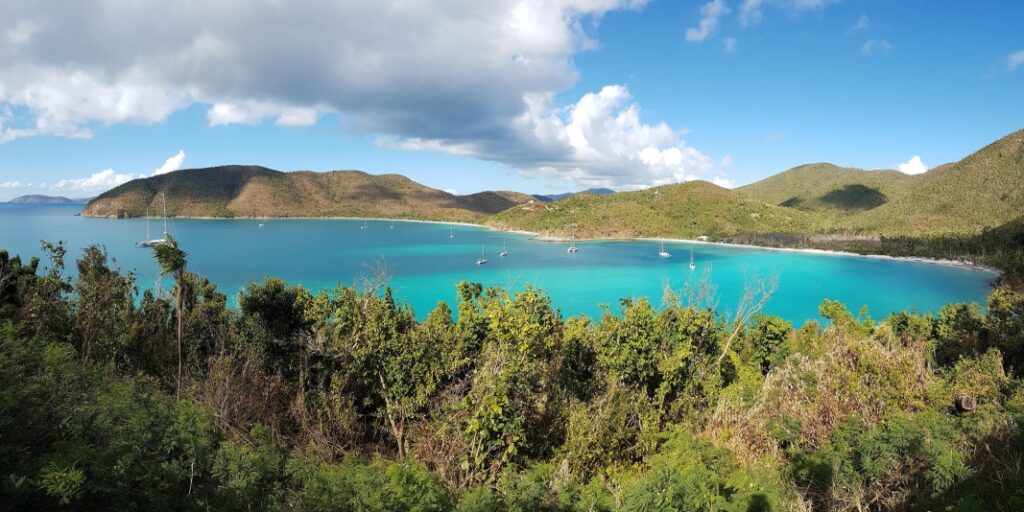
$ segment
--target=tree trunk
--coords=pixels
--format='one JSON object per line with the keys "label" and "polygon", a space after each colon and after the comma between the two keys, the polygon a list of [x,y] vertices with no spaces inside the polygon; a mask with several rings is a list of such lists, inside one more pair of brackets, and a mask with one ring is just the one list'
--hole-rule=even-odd
{"label": "tree trunk", "polygon": [[177,338],[178,365],[176,395],[176,400],[180,400],[180,391],[182,375],[182,350],[183,324],[182,319],[183,315],[182,308],[182,291],[181,280],[184,277],[179,275],[176,288]]}

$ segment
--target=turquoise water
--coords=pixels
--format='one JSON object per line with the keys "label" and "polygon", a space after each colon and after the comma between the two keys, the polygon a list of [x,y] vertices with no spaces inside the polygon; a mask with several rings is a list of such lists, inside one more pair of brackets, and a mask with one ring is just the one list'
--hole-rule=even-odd
{"label": "turquoise water", "polygon": [[[766,310],[798,323],[818,318],[817,307],[824,298],[841,300],[855,313],[865,304],[876,319],[902,309],[936,312],[944,303],[983,301],[994,275],[981,270],[893,260],[683,243],[665,244],[673,257],[660,259],[656,241],[580,242],[578,254],[567,254],[567,244],[536,241],[526,235],[503,233],[466,226],[403,222],[369,221],[365,230],[361,221],[325,220],[271,220],[262,229],[252,220],[173,220],[170,230],[189,254],[189,269],[208,277],[232,298],[248,283],[270,275],[317,290],[355,282],[381,263],[388,269],[396,296],[408,301],[421,319],[442,299],[455,304],[455,283],[462,279],[518,289],[528,283],[547,292],[564,315],[586,314],[598,318],[605,304],[617,311],[620,297],[647,297],[660,306],[665,285],[677,291],[705,274],[716,289],[716,301],[723,314],[734,308],[748,275],[777,276],[779,285]],[[39,240],[68,242],[70,264],[87,244],[103,244],[122,269],[135,270],[140,287],[155,287],[158,273],[149,250],[134,247],[135,242],[145,237],[145,220],[114,220],[76,217],[77,207],[0,205],[0,247],[23,256],[41,255]],[[691,248],[698,268],[693,272],[687,267]],[[483,246],[488,264],[475,266]],[[510,254],[504,258],[497,256],[504,242]],[[162,229],[159,222],[152,223],[154,235]]]}

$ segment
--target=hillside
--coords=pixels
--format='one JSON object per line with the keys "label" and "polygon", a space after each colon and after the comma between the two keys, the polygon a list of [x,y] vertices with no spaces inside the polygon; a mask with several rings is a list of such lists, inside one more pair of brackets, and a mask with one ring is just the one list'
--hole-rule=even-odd
{"label": "hillside", "polygon": [[556,236],[568,236],[574,224],[577,236],[583,238],[616,238],[668,236],[695,237],[703,235],[724,236],[740,233],[804,232],[818,227],[819,219],[811,214],[795,209],[769,205],[704,181],[696,181],[631,192],[624,192],[606,196],[579,194],[554,203],[537,203],[518,206],[491,217],[487,224],[500,229],[515,229],[533,231]]}
{"label": "hillside", "polygon": [[951,233],[976,233],[986,228],[994,228],[1018,218],[1024,210],[1024,129],[1004,137],[957,162],[942,166],[927,173],[900,197],[851,219],[851,226],[861,229],[873,229],[891,233],[912,234]]}
{"label": "hillside", "polygon": [[85,198],[76,198],[74,199],[61,196],[33,195],[23,195],[10,200],[8,204],[27,204],[50,205],[63,205],[86,204],[91,199]]}
{"label": "hillside", "polygon": [[904,195],[910,187],[921,180],[919,176],[911,176],[892,170],[866,170],[839,167],[828,163],[818,163],[799,166],[735,190],[752,198],[766,203],[804,210],[845,214],[868,210],[878,207]]}
{"label": "hillside", "polygon": [[457,196],[425,186],[400,175],[372,175],[358,171],[337,171],[321,173],[304,171],[287,173],[256,166],[224,166],[214,168],[186,170],[132,181],[102,194],[86,206],[82,215],[104,217],[131,216],[158,215],[162,207],[160,195],[166,195],[168,215],[182,217],[375,217],[469,221],[476,221],[530,199],[527,195],[510,192],[483,192],[467,196]]}
{"label": "hillside", "polygon": [[533,194],[532,197],[543,202],[552,202],[562,200],[574,195],[579,194],[608,195],[612,195],[616,193],[616,191],[606,188],[591,188],[577,192],[571,192],[556,194]]}

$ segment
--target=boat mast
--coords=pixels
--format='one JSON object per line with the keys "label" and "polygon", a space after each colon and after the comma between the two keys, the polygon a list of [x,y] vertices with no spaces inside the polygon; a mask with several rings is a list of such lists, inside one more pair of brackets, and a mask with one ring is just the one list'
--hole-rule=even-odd
{"label": "boat mast", "polygon": [[164,238],[166,241],[168,235],[167,226],[167,216],[166,199],[166,195],[162,193],[163,213],[163,224],[164,222],[163,229]]}

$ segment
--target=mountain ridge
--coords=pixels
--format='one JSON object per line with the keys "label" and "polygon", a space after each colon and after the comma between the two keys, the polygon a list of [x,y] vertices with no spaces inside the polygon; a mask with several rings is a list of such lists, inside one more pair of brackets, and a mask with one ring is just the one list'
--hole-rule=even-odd
{"label": "mountain ridge", "polygon": [[473,221],[531,199],[526,194],[504,191],[488,191],[462,196],[431,188],[398,174],[372,175],[358,170],[343,170],[324,172],[302,171],[283,172],[260,166],[232,165],[198,169],[189,169],[131,181],[102,194],[89,203],[82,215],[100,217],[139,217],[147,214],[158,215],[162,208],[162,197],[166,198],[168,215],[179,217],[385,217],[438,220]]}

